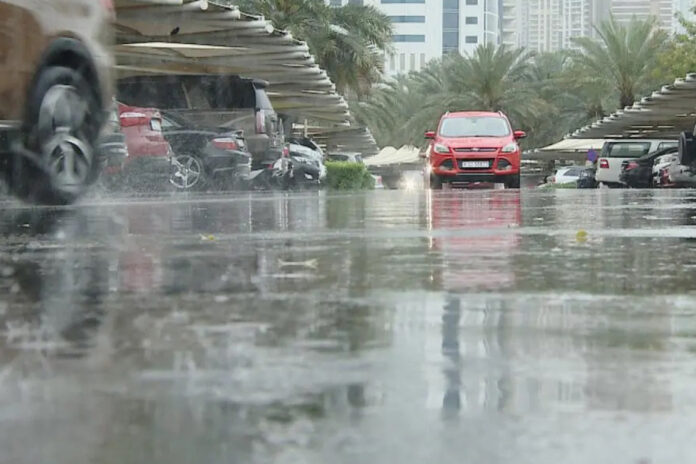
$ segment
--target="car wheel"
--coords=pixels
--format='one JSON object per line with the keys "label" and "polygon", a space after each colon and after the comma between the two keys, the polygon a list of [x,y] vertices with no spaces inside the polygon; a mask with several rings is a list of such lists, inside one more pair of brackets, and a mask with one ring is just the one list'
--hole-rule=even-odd
{"label": "car wheel", "polygon": [[191,155],[178,155],[172,158],[173,171],[170,177],[170,182],[176,189],[185,191],[204,188],[206,181],[206,175],[203,163],[198,156]]}
{"label": "car wheel", "polygon": [[505,187],[508,189],[519,189],[520,187],[520,175],[519,173],[517,174],[509,175],[506,180],[505,183]]}
{"label": "car wheel", "polygon": [[442,190],[443,188],[443,182],[441,177],[437,175],[433,174],[431,174],[430,179],[430,189],[435,190]]}
{"label": "car wheel", "polygon": [[18,148],[12,159],[8,175],[8,183],[13,193],[25,200],[49,204],[68,204],[74,202],[98,177],[100,164],[93,149],[103,121],[103,116],[97,93],[88,83],[82,75],[70,68],[55,66],[42,70],[27,100],[27,107],[23,130],[24,148]]}

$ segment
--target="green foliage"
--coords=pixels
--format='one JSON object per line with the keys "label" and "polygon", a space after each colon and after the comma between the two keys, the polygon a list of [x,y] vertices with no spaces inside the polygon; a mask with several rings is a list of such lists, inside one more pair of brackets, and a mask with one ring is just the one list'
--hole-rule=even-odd
{"label": "green foliage", "polygon": [[658,63],[654,70],[653,75],[655,79],[662,83],[671,83],[677,78],[683,78],[687,73],[696,72],[696,23],[686,20],[683,15],[679,14],[679,21],[685,30],[685,32],[676,35],[672,41],[670,41],[665,50],[658,58]]}
{"label": "green foliage", "polygon": [[375,186],[374,179],[363,164],[346,162],[326,162],[327,174],[326,182],[328,187],[333,190],[363,190],[374,189]]}
{"label": "green foliage", "polygon": [[454,54],[432,62],[422,71],[400,76],[374,90],[366,101],[351,101],[351,108],[357,119],[368,126],[381,146],[400,146],[407,144],[424,147],[423,131],[436,128],[439,117],[446,111],[484,110],[505,112],[516,127],[529,131],[530,137],[526,146],[536,146],[552,142],[563,136],[571,125],[589,122],[584,100],[566,91],[565,74],[567,56],[563,53],[535,55],[525,51],[482,44],[470,58]]}
{"label": "green foliage", "polygon": [[[423,131],[435,128],[439,117],[446,111],[484,110],[505,112],[514,126],[527,131],[530,137],[523,142],[524,148],[535,148],[557,141],[569,132],[625,106],[632,105],[636,97],[654,89],[661,82],[652,74],[667,43],[667,37],[654,20],[642,21],[635,19],[625,26],[612,19],[597,27],[598,38],[579,38],[575,40],[576,50],[537,54],[520,49],[515,50],[488,44],[479,46],[471,56],[450,55],[431,62],[421,71],[399,76],[375,89],[365,101],[351,100],[351,108],[357,119],[368,126],[381,146],[401,146],[407,144],[424,147]],[[678,50],[684,54],[691,52],[692,60],[696,61],[696,49],[690,41]],[[696,42],[696,25],[689,36]]]}
{"label": "green foliage", "polygon": [[579,37],[574,39],[575,45],[579,47],[579,51],[573,54],[573,59],[577,64],[575,69],[581,79],[586,80],[588,85],[601,89],[618,92],[618,104],[620,108],[633,105],[637,95],[647,91],[656,84],[651,74],[657,63],[659,56],[666,47],[668,36],[660,27],[655,19],[644,21],[634,18],[626,25],[619,23],[613,17],[596,27],[599,38]]}
{"label": "green foliage", "polygon": [[391,19],[374,7],[350,4],[342,7],[330,7],[322,0],[237,0],[233,1],[243,11],[261,14],[273,23],[276,28],[290,31],[294,37],[307,42],[318,63],[329,75],[340,93],[350,92],[358,96],[363,96],[369,93],[372,85],[380,81],[383,64],[383,55],[391,49],[392,29]]}

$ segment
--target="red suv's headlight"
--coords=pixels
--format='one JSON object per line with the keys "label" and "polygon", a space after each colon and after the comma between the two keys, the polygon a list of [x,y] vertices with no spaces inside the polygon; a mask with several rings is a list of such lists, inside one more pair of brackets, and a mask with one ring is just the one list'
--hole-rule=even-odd
{"label": "red suv's headlight", "polygon": [[513,153],[519,150],[519,147],[517,143],[513,142],[512,142],[503,147],[501,151],[503,153]]}
{"label": "red suv's headlight", "polygon": [[436,143],[433,148],[433,152],[439,154],[448,154],[450,153],[450,149],[446,146],[442,144]]}

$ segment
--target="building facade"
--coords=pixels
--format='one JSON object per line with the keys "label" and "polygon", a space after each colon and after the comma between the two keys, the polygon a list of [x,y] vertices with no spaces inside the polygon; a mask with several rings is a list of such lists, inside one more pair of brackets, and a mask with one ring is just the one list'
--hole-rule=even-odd
{"label": "building facade", "polygon": [[555,51],[564,48],[573,48],[573,37],[594,36],[594,25],[609,16],[609,9],[608,0],[503,0],[502,42],[511,47],[523,47],[540,52]]}
{"label": "building facade", "polygon": [[[486,43],[500,44],[501,38],[501,23],[500,8],[503,0],[361,0],[361,4],[372,5],[391,18],[394,28],[393,53],[385,57],[385,74],[394,75],[421,70],[429,60],[439,58],[448,53],[457,52],[463,55],[470,54],[481,44]],[[337,6],[351,2],[356,4],[356,0],[328,0],[330,5]]]}
{"label": "building facade", "polygon": [[618,22],[628,22],[634,17],[644,20],[653,17],[657,18],[661,26],[666,30],[671,32],[675,30],[677,22],[675,18],[675,14],[679,7],[681,2],[673,0],[611,0],[611,13]]}

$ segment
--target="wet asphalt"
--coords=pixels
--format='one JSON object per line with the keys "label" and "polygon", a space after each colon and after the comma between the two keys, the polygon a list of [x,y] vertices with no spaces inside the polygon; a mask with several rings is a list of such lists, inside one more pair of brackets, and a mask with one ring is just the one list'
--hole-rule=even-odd
{"label": "wet asphalt", "polygon": [[336,463],[693,463],[696,445],[696,191],[524,191],[388,191],[354,194],[296,193],[107,198],[91,198],[70,209],[29,208],[8,199],[0,204],[0,463]]}

